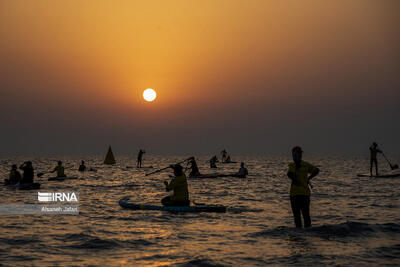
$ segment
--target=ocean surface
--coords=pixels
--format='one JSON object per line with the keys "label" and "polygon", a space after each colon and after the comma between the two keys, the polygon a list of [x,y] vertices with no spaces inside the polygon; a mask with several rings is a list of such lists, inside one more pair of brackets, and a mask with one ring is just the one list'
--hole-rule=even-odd
{"label": "ocean surface", "polygon": [[[119,207],[118,200],[124,196],[130,196],[135,202],[145,204],[159,204],[162,197],[168,195],[163,184],[171,173],[167,171],[145,177],[145,172],[152,171],[126,167],[135,165],[135,157],[116,157],[116,166],[102,166],[103,156],[99,157],[9,158],[0,158],[0,173],[3,178],[7,177],[11,164],[31,160],[37,172],[43,172],[53,168],[59,159],[63,160],[67,176],[76,176],[80,179],[59,182],[46,180],[51,174],[35,179],[43,184],[40,190],[22,191],[0,186],[0,204],[38,204],[37,192],[68,191],[79,191],[79,215],[0,215],[0,265],[7,266],[33,265],[152,266],[235,266],[296,265],[307,266],[344,265],[400,266],[400,178],[382,179],[368,178],[358,178],[356,173],[368,173],[368,158],[314,157],[303,159],[321,168],[321,172],[313,181],[311,205],[312,227],[308,229],[295,229],[288,194],[290,183],[286,175],[289,157],[245,157],[235,156],[231,159],[246,162],[250,174],[247,179],[236,178],[188,179],[191,199],[201,203],[226,205],[228,209],[226,213],[175,213],[159,211],[134,211]],[[144,166],[164,167],[188,157],[156,156],[145,154]],[[238,169],[238,164],[220,164],[217,171],[209,169],[208,158],[200,156],[197,160],[202,173],[229,173]],[[97,172],[80,173],[76,171],[82,158],[88,167],[97,168]],[[381,159],[381,167],[387,170],[389,166]],[[398,159],[392,159],[393,163],[400,163]]]}

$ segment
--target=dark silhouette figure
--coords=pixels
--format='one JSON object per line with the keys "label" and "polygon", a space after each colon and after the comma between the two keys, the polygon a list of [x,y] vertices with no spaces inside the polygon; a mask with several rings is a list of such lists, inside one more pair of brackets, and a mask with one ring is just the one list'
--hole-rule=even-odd
{"label": "dark silhouette figure", "polygon": [[64,172],[64,167],[62,165],[62,161],[58,161],[58,164],[51,173],[57,172],[57,177],[66,177],[65,173]]}
{"label": "dark silhouette figure", "polygon": [[246,167],[245,169],[245,165],[244,162],[241,162],[241,166],[237,174],[238,177],[241,178],[246,178],[247,174],[248,176],[248,171]]}
{"label": "dark silhouette figure", "polygon": [[222,157],[222,162],[225,162],[227,155],[227,151],[224,149],[225,150],[221,151]]}
{"label": "dark silhouette figure", "polygon": [[227,155],[225,162],[226,163],[231,163],[232,161],[230,155]]}
{"label": "dark silhouette figure", "polygon": [[168,183],[168,181],[164,181],[166,188],[167,193],[173,189],[173,195],[165,197],[161,200],[162,205],[167,206],[189,206],[190,204],[188,186],[186,176],[183,171],[182,165],[177,164],[173,165],[169,166],[173,169],[175,177]]}
{"label": "dark silhouette figure", "polygon": [[291,179],[290,198],[291,206],[294,217],[296,227],[301,228],[302,224],[301,215],[303,216],[304,222],[304,227],[311,227],[311,220],[309,211],[310,207],[310,193],[309,184],[311,179],[320,173],[318,168],[302,160],[302,151],[301,147],[297,146],[292,149],[292,156],[294,162],[289,164],[289,169],[287,175]]}
{"label": "dark silhouette figure", "polygon": [[216,155],[214,155],[210,160],[210,168],[217,168],[216,164],[218,161],[218,159]]}
{"label": "dark silhouette figure", "polygon": [[375,165],[376,176],[378,176],[378,166],[377,155],[378,153],[382,153],[382,151],[378,149],[378,144],[376,142],[372,142],[374,143],[369,147],[370,153],[370,176],[372,176],[372,171],[374,163]]}
{"label": "dark silhouette figure", "polygon": [[112,150],[111,146],[109,146],[108,153],[107,151],[106,157],[104,161],[104,164],[108,165],[112,165],[116,164],[116,163]]}
{"label": "dark silhouette figure", "polygon": [[81,164],[78,169],[78,171],[82,172],[86,171],[86,168],[85,163],[82,159]]}
{"label": "dark silhouette figure", "polygon": [[141,168],[142,166],[143,155],[145,152],[144,150],[140,149],[138,153],[137,162],[137,168]]}
{"label": "dark silhouette figure", "polygon": [[34,171],[31,160],[24,163],[19,167],[22,171],[23,169],[23,175],[22,179],[20,183],[22,184],[26,184],[33,183],[34,177]]}
{"label": "dark silhouette figure", "polygon": [[5,184],[8,185],[13,185],[17,184],[22,180],[21,175],[18,171],[17,169],[17,165],[13,164],[15,165],[12,165],[9,176],[9,179],[5,179]]}
{"label": "dark silhouette figure", "polygon": [[196,161],[194,157],[192,157],[188,162],[189,165],[190,163],[190,167],[188,167],[192,170],[191,171],[189,175],[189,177],[194,177],[199,176],[201,175],[199,171],[199,169],[197,165]]}

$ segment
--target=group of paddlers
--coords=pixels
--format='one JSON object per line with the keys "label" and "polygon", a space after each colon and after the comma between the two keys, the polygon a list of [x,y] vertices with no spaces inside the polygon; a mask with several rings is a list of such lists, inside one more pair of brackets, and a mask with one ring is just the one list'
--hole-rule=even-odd
{"label": "group of paddlers", "polygon": [[[295,146],[292,150],[292,156],[293,162],[289,164],[287,175],[291,181],[290,192],[290,202],[296,228],[297,227],[302,227],[304,222],[304,227],[311,227],[310,206],[310,197],[311,193],[310,188],[311,185],[310,180],[319,174],[319,169],[311,164],[302,160],[303,151],[301,147]],[[183,171],[183,167],[179,164],[169,166],[173,169],[175,177],[169,182],[165,180],[166,190],[169,191],[174,190],[173,195],[163,198],[161,202],[166,206],[185,206],[190,205],[188,186],[186,176]],[[378,145],[374,142],[370,148],[370,173],[372,177],[372,169],[374,164],[377,176],[378,174],[377,154],[382,153],[386,160],[387,160],[382,151],[378,149]],[[191,168],[190,177],[195,177],[200,175],[196,162],[193,157],[189,161]],[[216,168],[215,163],[219,161],[216,156],[213,156],[210,161],[210,168]],[[243,162],[242,161],[239,173],[244,173],[244,177],[248,174]],[[222,150],[223,160],[226,160],[227,156],[226,150]],[[388,161],[392,169],[398,168],[398,165],[393,165]]]}
{"label": "group of paddlers", "polygon": [[[309,212],[310,202],[310,190],[309,188],[310,180],[319,173],[319,169],[311,164],[304,161],[302,159],[303,150],[298,145],[292,149],[293,163],[289,164],[289,167],[287,175],[291,180],[290,197],[290,201],[296,227],[302,227],[301,213],[303,216],[304,222],[304,226],[307,227],[311,226],[311,220]],[[190,205],[188,185],[186,176],[182,166],[179,164],[169,166],[173,169],[174,176],[170,182],[165,181],[166,191],[173,191],[173,195],[165,197],[161,201],[164,206],[186,206]],[[188,177],[196,177],[201,175],[194,157],[188,159],[191,171]],[[239,174],[243,174],[244,178],[248,173],[242,161]]]}
{"label": "group of paddlers", "polygon": [[[5,179],[5,184],[8,185],[14,185],[21,184],[21,185],[34,183],[34,169],[31,161],[26,161],[18,168],[23,171],[23,175],[20,174],[17,168],[17,165],[12,165],[9,176],[9,179]],[[52,173],[57,172],[57,177],[65,177],[64,170],[64,168],[61,161],[58,161],[58,165],[51,171],[49,172]],[[37,175],[40,176],[40,174]]]}
{"label": "group of paddlers", "polygon": [[[34,169],[31,161],[26,161],[18,168],[23,171],[22,177],[19,171],[16,164],[12,164],[9,176],[9,178],[4,180],[5,185],[26,185],[34,183]],[[65,169],[62,161],[58,161],[57,164],[53,170],[47,173],[52,173],[56,172],[58,178],[66,177],[65,173]],[[79,166],[78,171],[82,172],[87,170],[86,166],[84,161],[82,160]],[[38,173],[37,176],[40,177],[46,173]],[[90,170],[95,170],[91,168]]]}
{"label": "group of paddlers", "polygon": [[[290,192],[290,202],[296,227],[302,227],[302,223],[301,216],[303,216],[304,223],[304,227],[311,227],[310,208],[310,180],[319,173],[319,169],[311,164],[302,160],[303,151],[301,147],[297,146],[292,149],[292,154],[293,162],[289,164],[287,175],[291,181]],[[151,173],[155,173],[169,168],[173,169],[174,176],[169,182],[165,180],[166,191],[173,191],[173,194],[162,199],[162,204],[166,206],[186,206],[190,205],[188,185],[184,169],[181,164],[174,164],[166,168]],[[26,161],[18,168],[23,171],[23,175],[20,174],[16,164],[12,165],[9,176],[9,179],[5,179],[5,183],[9,185],[22,184],[20,185],[33,183],[34,177],[34,169],[31,161]],[[378,169],[377,154],[381,152],[387,161],[387,159],[378,147],[377,143],[374,142],[370,148],[370,171],[371,177],[374,164],[377,176],[378,174]],[[190,170],[189,177],[195,178],[202,176],[200,172],[195,158],[192,157],[180,163],[187,162],[187,166]],[[217,175],[217,177],[231,176],[245,178],[249,172],[242,161],[238,173],[227,175]],[[57,165],[50,173],[57,172],[57,177],[65,177],[64,168],[60,160]],[[144,150],[140,149],[137,160],[137,167],[141,169],[143,158]],[[221,152],[223,163],[232,163],[230,158],[225,149]],[[217,156],[213,156],[210,160],[210,167],[215,168],[218,161]],[[77,170],[84,172],[87,169],[83,160]],[[396,165],[391,165],[388,161],[392,169],[399,167]],[[38,177],[44,174],[40,173]]]}

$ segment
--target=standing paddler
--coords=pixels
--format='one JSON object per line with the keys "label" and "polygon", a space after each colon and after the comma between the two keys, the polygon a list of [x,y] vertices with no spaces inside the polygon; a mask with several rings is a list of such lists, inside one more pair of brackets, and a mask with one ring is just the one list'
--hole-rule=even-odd
{"label": "standing paddler", "polygon": [[140,149],[138,153],[137,162],[137,168],[141,168],[142,166],[143,155],[145,152],[145,150]]}
{"label": "standing paddler", "polygon": [[374,163],[375,165],[376,176],[378,176],[378,167],[377,154],[383,152],[379,149],[378,148],[378,144],[376,142],[372,142],[374,143],[369,147],[370,153],[370,176],[372,176],[372,170]]}
{"label": "standing paddler", "polygon": [[291,180],[290,195],[290,201],[296,227],[301,228],[302,224],[301,215],[303,216],[304,222],[304,227],[311,227],[310,208],[310,191],[309,186],[310,180],[314,177],[319,174],[319,169],[309,163],[302,161],[302,151],[301,147],[297,146],[292,149],[292,156],[294,162],[289,164],[289,169],[287,175]]}

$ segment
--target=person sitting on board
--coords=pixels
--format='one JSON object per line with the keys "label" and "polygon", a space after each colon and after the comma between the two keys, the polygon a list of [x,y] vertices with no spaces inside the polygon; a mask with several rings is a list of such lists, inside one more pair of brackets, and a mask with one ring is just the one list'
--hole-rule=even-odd
{"label": "person sitting on board", "polygon": [[189,206],[190,204],[188,186],[187,179],[185,174],[181,165],[177,164],[173,165],[169,166],[173,169],[175,177],[168,183],[168,181],[164,181],[166,188],[167,193],[173,189],[173,195],[165,197],[161,200],[162,205],[167,206]]}
{"label": "person sitting on board", "polygon": [[192,170],[191,171],[189,175],[189,177],[196,177],[201,175],[199,171],[199,169],[197,165],[196,161],[194,157],[192,157],[188,162],[189,165],[190,163],[190,167],[188,167]]}
{"label": "person sitting on board", "polygon": [[51,173],[57,172],[57,177],[66,177],[65,173],[64,172],[64,167],[62,165],[62,161],[58,161],[58,164]]}
{"label": "person sitting on board", "polygon": [[372,170],[374,163],[375,165],[376,176],[378,176],[378,168],[377,155],[378,153],[382,153],[382,151],[378,149],[378,144],[376,142],[372,142],[374,143],[369,147],[370,153],[370,176],[372,176]]}
{"label": "person sitting on board", "polygon": [[78,169],[78,171],[83,172],[87,169],[86,168],[85,163],[82,159],[81,164]]}
{"label": "person sitting on board", "polygon": [[301,147],[297,146],[292,149],[292,156],[294,162],[289,164],[289,169],[287,175],[291,180],[290,195],[290,201],[296,227],[301,228],[302,226],[301,214],[303,215],[304,223],[304,227],[311,227],[311,220],[309,212],[310,206],[310,190],[309,186],[310,180],[314,177],[319,174],[319,169],[309,163],[302,161],[302,151]]}
{"label": "person sitting on board", "polygon": [[229,154],[226,158],[225,163],[231,163],[231,161],[232,163],[231,158]]}
{"label": "person sitting on board", "polygon": [[5,179],[5,183],[9,185],[13,185],[18,184],[21,180],[21,175],[18,171],[17,169],[17,165],[13,164],[15,165],[12,165],[9,176],[9,179]]}
{"label": "person sitting on board", "polygon": [[214,155],[210,160],[210,168],[217,168],[216,164],[218,161],[218,159],[216,155]]}
{"label": "person sitting on board", "polygon": [[245,169],[245,165],[244,162],[241,162],[241,165],[239,170],[237,174],[238,176],[238,177],[242,178],[246,178],[247,174],[248,176],[248,171],[246,167]]}
{"label": "person sitting on board", "polygon": [[144,150],[140,149],[138,153],[137,162],[137,168],[141,168],[142,167],[142,163],[143,155],[145,152]]}
{"label": "person sitting on board", "polygon": [[22,171],[23,169],[23,176],[21,181],[20,184],[26,184],[33,183],[34,177],[34,171],[31,160],[26,162],[25,162],[19,167]]}
{"label": "person sitting on board", "polygon": [[224,149],[225,150],[221,151],[222,157],[222,162],[225,162],[227,154],[227,151]]}

